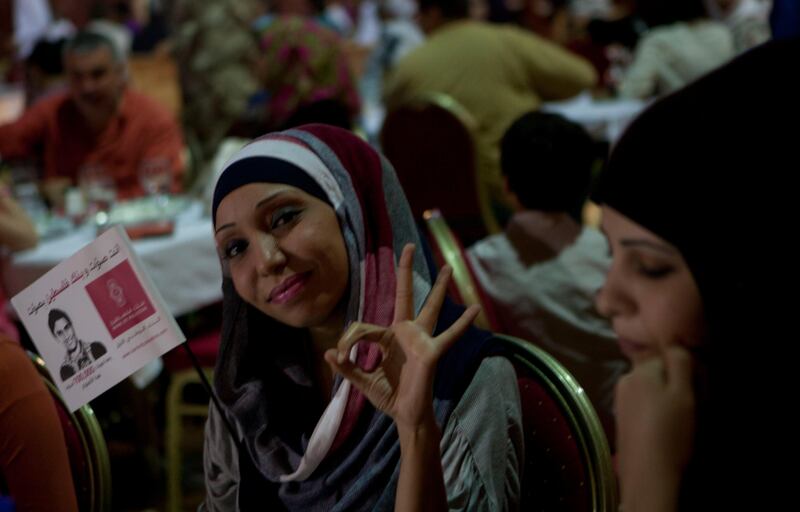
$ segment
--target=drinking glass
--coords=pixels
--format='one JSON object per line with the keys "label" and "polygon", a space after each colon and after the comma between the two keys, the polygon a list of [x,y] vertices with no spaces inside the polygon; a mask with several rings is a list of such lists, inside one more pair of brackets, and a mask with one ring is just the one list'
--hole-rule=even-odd
{"label": "drinking glass", "polygon": [[86,199],[87,210],[90,218],[94,218],[95,224],[102,225],[107,223],[109,218],[109,212],[116,200],[116,187],[113,179],[102,165],[96,164],[84,164],[79,171],[79,185]]}
{"label": "drinking glass", "polygon": [[149,196],[154,198],[157,206],[161,211],[166,208],[173,177],[169,159],[165,157],[154,157],[143,159],[138,170],[138,174],[141,186]]}

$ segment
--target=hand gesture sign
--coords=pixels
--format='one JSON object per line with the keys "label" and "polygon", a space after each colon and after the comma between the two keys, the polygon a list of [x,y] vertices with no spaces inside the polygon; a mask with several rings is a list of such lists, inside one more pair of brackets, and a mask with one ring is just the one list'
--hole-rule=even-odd
{"label": "hand gesture sign", "polygon": [[[445,295],[451,271],[447,265],[442,269],[419,315],[414,320],[413,283],[413,260],[414,246],[410,244],[404,247],[397,269],[397,282],[393,324],[388,328],[357,322],[351,325],[339,341],[337,349],[330,349],[325,354],[325,358],[335,372],[339,372],[361,391],[375,407],[391,417],[399,428],[415,428],[432,420],[432,386],[437,362],[450,346],[460,337],[473,321],[479,310],[478,306],[470,307],[446,330],[436,337],[432,336]],[[350,350],[360,339],[378,343],[382,353],[382,361],[374,371],[368,373],[349,360]]]}

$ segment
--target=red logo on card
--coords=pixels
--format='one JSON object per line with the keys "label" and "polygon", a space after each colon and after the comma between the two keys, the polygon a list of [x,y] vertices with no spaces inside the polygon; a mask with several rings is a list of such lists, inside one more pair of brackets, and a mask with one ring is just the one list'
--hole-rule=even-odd
{"label": "red logo on card", "polygon": [[125,260],[88,284],[86,290],[113,339],[119,335],[153,314],[155,310],[128,260]]}

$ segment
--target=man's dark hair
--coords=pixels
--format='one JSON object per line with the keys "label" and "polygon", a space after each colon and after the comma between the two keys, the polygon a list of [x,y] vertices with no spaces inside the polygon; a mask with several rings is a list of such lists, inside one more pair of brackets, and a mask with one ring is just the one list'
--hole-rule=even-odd
{"label": "man's dark hair", "polygon": [[70,325],[72,324],[71,320],[65,312],[59,309],[54,308],[49,311],[48,316],[48,322],[51,334],[55,335],[54,328],[56,321],[63,319],[67,321]]}
{"label": "man's dark hair", "polygon": [[420,12],[434,8],[439,9],[443,18],[450,20],[462,19],[468,17],[469,13],[469,0],[417,0]]}
{"label": "man's dark hair", "polygon": [[501,166],[503,174],[507,177],[509,187],[526,209],[568,213],[579,221],[583,205],[587,197],[592,177],[592,170],[596,157],[596,145],[587,132],[580,126],[557,114],[538,112],[529,112],[517,119],[506,132],[501,142]]}
{"label": "man's dark hair", "polygon": [[114,42],[114,41],[105,35],[95,31],[89,30],[84,30],[77,33],[64,44],[63,53],[65,55],[72,53],[78,53],[80,54],[92,52],[100,48],[108,48],[115,63],[121,63],[125,60],[120,48]]}

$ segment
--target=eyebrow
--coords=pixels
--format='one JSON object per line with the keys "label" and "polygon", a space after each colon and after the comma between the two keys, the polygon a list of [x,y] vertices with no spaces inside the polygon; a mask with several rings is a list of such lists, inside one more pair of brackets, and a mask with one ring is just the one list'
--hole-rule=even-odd
{"label": "eyebrow", "polygon": [[[291,192],[287,189],[280,189],[269,194],[265,198],[261,199],[254,207],[254,211],[260,209],[264,204],[268,204],[281,196]],[[222,225],[215,230],[215,234],[217,234],[221,231],[225,229],[230,228],[235,226],[235,222]]]}
{"label": "eyebrow", "polygon": [[619,241],[621,246],[628,248],[635,248],[642,247],[656,251],[664,254],[671,255],[677,254],[676,250],[663,244],[649,240],[632,238],[624,238]]}
{"label": "eyebrow", "polygon": [[280,189],[273,192],[261,200],[255,205],[254,210],[258,210],[260,208],[265,204],[271,202],[280,196],[291,192],[287,189]]}
{"label": "eyebrow", "polygon": [[221,231],[225,229],[230,228],[235,226],[235,223],[227,223],[229,224],[225,224],[219,227],[215,230],[215,234],[217,234]]}

